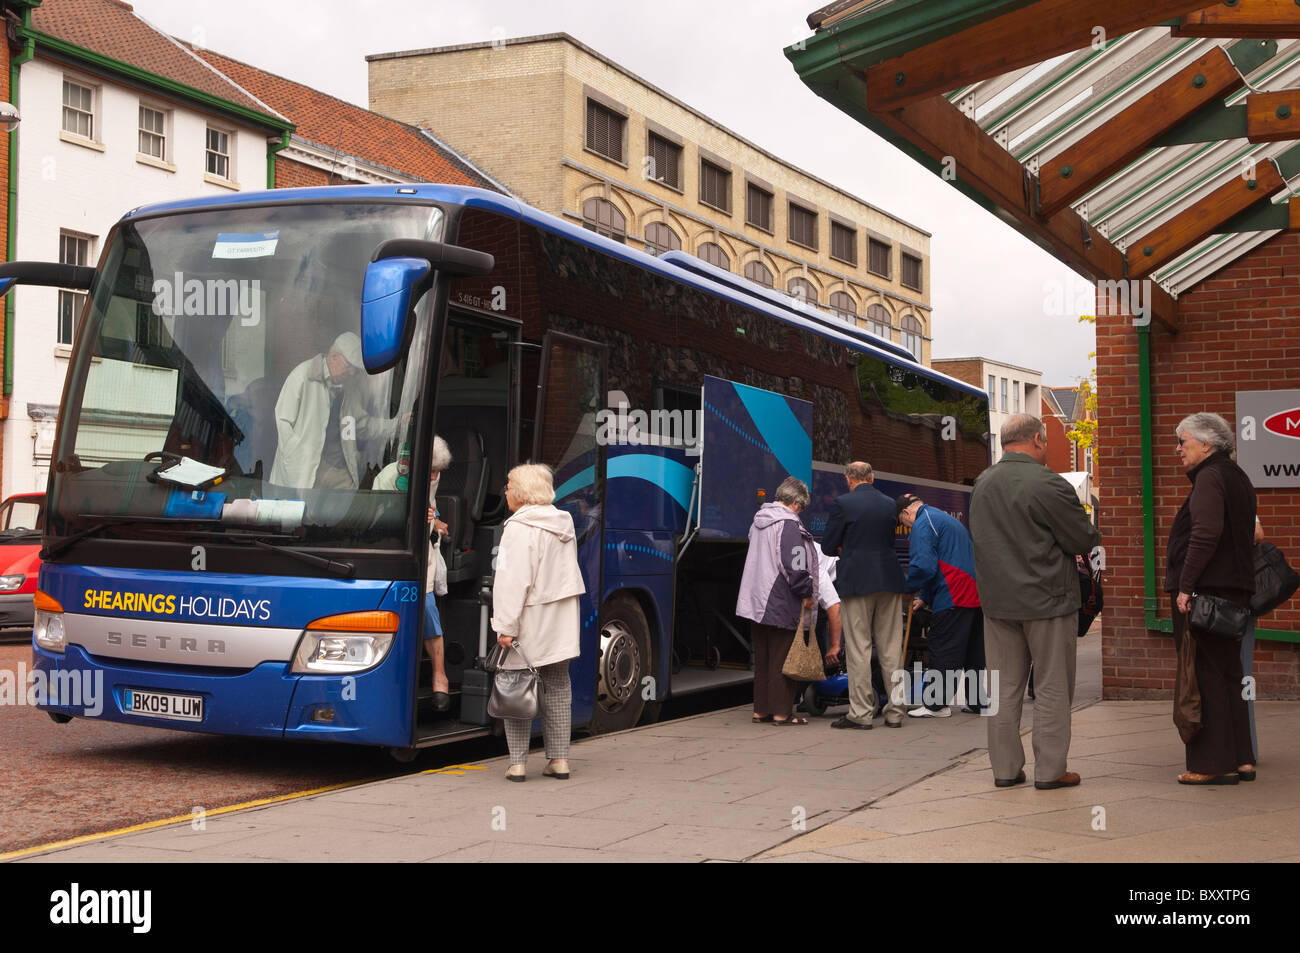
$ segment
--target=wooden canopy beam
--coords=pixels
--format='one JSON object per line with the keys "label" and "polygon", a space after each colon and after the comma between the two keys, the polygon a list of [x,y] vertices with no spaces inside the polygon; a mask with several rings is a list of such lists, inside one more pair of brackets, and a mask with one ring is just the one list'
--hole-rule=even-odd
{"label": "wooden canopy beam", "polygon": [[1104,30],[1107,41],[1141,28],[1159,25],[1179,16],[1197,11],[1202,4],[1185,0],[1088,0],[1040,0],[1030,5],[960,31],[867,69],[868,108],[876,113],[896,109],[930,97],[1087,47],[1098,39],[1098,27]]}
{"label": "wooden canopy beam", "polygon": [[1255,179],[1245,180],[1237,175],[1194,205],[1185,209],[1166,222],[1130,244],[1126,253],[1129,278],[1141,278],[1197,244],[1226,222],[1260,202],[1267,200],[1285,186],[1286,182],[1271,161],[1265,161],[1258,167]]}
{"label": "wooden canopy beam", "polygon": [[1041,216],[1049,218],[1073,203],[1146,152],[1161,137],[1202,108],[1222,99],[1242,85],[1243,79],[1222,47],[1215,47],[1205,55],[1138,99],[1100,127],[1043,165],[1040,171]]}
{"label": "wooden canopy beam", "polygon": [[1246,97],[1247,138],[1253,143],[1276,141],[1287,141],[1300,139],[1300,89],[1287,89],[1273,92],[1252,93]]}
{"label": "wooden canopy beam", "polygon": [[1190,37],[1284,39],[1300,36],[1300,7],[1291,0],[1237,0],[1231,4],[1221,2],[1180,18],[1179,25],[1173,28],[1173,36]]}
{"label": "wooden canopy beam", "polygon": [[[955,173],[963,182],[977,190],[1001,209],[1004,216],[1014,216],[1037,241],[1069,266],[1098,281],[1119,281],[1124,279],[1124,255],[1071,209],[1064,209],[1045,221],[1036,214],[1034,191],[1035,182],[1018,161],[983,131],[979,125],[942,97],[929,98],[893,112],[876,114],[877,119],[939,163],[950,157],[955,161]],[[1161,288],[1153,285],[1151,297],[1153,317],[1170,330],[1177,332],[1179,325],[1176,300]]]}

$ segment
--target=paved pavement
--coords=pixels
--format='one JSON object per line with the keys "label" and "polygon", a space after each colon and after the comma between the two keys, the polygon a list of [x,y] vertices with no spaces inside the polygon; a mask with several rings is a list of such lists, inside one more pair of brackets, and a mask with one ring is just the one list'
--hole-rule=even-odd
{"label": "paved pavement", "polygon": [[573,747],[571,781],[541,778],[544,756],[533,753],[527,784],[507,783],[504,758],[370,784],[209,818],[201,831],[185,823],[29,856],[33,862],[518,861],[1083,861],[1300,860],[1300,754],[1291,742],[1300,732],[1300,702],[1257,703],[1261,780],[1232,787],[1195,788],[1175,784],[1184,754],[1165,702],[1100,702],[1100,634],[1096,631],[1082,642],[1070,766],[1085,778],[1078,788],[1043,792],[1029,784],[1009,789],[993,788],[983,719],[959,713],[947,720],[911,719],[901,730],[841,731],[829,729],[829,716],[800,729],[752,725],[747,707],[718,712],[580,742]]}

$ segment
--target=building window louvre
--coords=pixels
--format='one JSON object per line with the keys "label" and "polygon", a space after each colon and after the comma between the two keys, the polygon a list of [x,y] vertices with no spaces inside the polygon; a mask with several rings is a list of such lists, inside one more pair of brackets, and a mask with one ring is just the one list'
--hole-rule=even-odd
{"label": "building window louvre", "polygon": [[751,183],[747,183],[746,223],[759,228],[770,233],[773,229],[773,194]]}
{"label": "building window louvre", "polygon": [[648,161],[645,173],[647,178],[660,182],[672,188],[681,190],[681,178],[680,174],[682,147],[654,133],[648,133]]}
{"label": "building window louvre", "polygon": [[702,159],[700,177],[700,201],[729,214],[731,210],[730,181],[731,174],[720,167]]}
{"label": "building window louvre", "polygon": [[139,128],[138,153],[166,161],[165,112],[142,105],[139,108]]}
{"label": "building window louvre", "polygon": [[206,171],[210,174],[225,179],[230,180],[230,137],[227,133],[208,126],[206,136]]}
{"label": "building window louvre", "polygon": [[868,270],[872,273],[887,279],[891,277],[890,265],[892,248],[889,244],[873,239],[869,239],[869,247]]}
{"label": "building window louvre", "polygon": [[625,117],[594,101],[587,101],[586,133],[587,149],[620,163],[624,162],[623,148],[624,132],[626,121]]}
{"label": "building window louvre", "polygon": [[918,291],[922,290],[922,259],[902,252],[901,259],[901,283],[908,288]]}
{"label": "building window louvre", "polygon": [[867,331],[887,340],[891,340],[890,327],[890,317],[888,311],[881,304],[872,304],[867,309]]}
{"label": "building window louvre", "polygon": [[832,221],[831,226],[831,256],[852,266],[857,266],[857,233],[855,229]]}
{"label": "building window louvre", "polygon": [[922,326],[919,320],[911,315],[905,315],[900,323],[901,331],[901,342],[904,348],[911,352],[918,362],[922,359]]}
{"label": "building window louvre", "polygon": [[816,306],[819,302],[816,288],[808,279],[797,277],[790,280],[788,287],[789,294],[809,305]]}
{"label": "building window louvre", "polygon": [[698,257],[707,262],[726,271],[730,271],[730,258],[720,246],[711,242],[707,242],[700,245],[698,251]]}
{"label": "building window louvre", "polygon": [[744,266],[744,278],[769,289],[774,288],[774,278],[771,270],[759,261],[750,261]]}
{"label": "building window louvre", "polygon": [[830,295],[829,306],[833,312],[850,323],[856,323],[856,303],[850,294],[844,292],[835,292]]}
{"label": "building window louvre", "polygon": [[[58,292],[57,343],[72,345],[76,322],[87,301],[88,294],[67,290],[62,290]],[[59,260],[61,264],[85,266],[88,262],[90,238],[66,232],[60,232],[59,249]]]}
{"label": "building window louvre", "polygon": [[582,209],[583,227],[620,242],[626,242],[626,218],[613,204],[603,199],[593,198],[584,201]]}
{"label": "building window louvre", "polygon": [[789,206],[789,217],[788,228],[790,241],[813,250],[817,250],[817,213],[791,202]]}
{"label": "building window louvre", "polygon": [[62,98],[62,129],[70,134],[94,140],[93,89],[64,79]]}
{"label": "building window louvre", "polygon": [[660,221],[646,226],[645,234],[646,250],[649,254],[657,256],[673,250],[680,250],[682,246],[679,238],[672,228]]}

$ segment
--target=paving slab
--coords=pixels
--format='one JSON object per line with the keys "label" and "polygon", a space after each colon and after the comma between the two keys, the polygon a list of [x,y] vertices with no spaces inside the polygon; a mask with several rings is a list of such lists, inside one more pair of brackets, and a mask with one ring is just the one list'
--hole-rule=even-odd
{"label": "paving slab", "polygon": [[[1259,703],[1257,713],[1263,758],[1259,782],[1232,787],[1194,788],[1174,783],[1185,758],[1165,702],[1101,702],[1099,641],[1092,634],[1080,644],[1080,669],[1070,766],[1085,778],[1079,787],[1039,792],[1031,784],[995,789],[987,752],[987,721],[977,716],[910,720],[899,730],[835,731],[826,717],[792,730],[751,724],[748,705],[574,743],[568,782],[541,778],[542,756],[531,757],[527,783],[505,782],[505,757],[376,782],[212,817],[201,832],[184,823],[54,850],[26,858],[32,862],[154,862],[381,861],[464,863],[525,862],[814,862],[965,861],[1034,862],[1300,859],[1300,755],[1290,741],[1300,733],[1300,702]],[[1022,721],[1027,773],[1033,779],[1032,703],[1026,703]],[[1097,808],[1105,808],[1105,827],[1096,830]]]}

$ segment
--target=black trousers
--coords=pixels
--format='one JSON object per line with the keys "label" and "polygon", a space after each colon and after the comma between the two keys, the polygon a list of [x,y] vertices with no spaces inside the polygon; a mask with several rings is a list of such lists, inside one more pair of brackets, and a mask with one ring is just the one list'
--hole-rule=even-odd
{"label": "black trousers", "polygon": [[[1198,630],[1190,630],[1196,646],[1195,669],[1202,701],[1202,727],[1186,747],[1187,771],[1203,774],[1228,774],[1236,771],[1239,765],[1254,763],[1247,703],[1243,695],[1244,681],[1240,642]],[[1173,631],[1176,649],[1188,636],[1187,616],[1173,607]]]}
{"label": "black trousers", "polygon": [[[937,672],[943,683],[943,691],[936,697],[933,688],[923,692],[924,707],[933,711],[951,704],[953,700],[952,691],[959,680],[965,679],[967,687],[967,706],[980,710],[979,674],[986,666],[983,627],[983,616],[981,608],[955,607],[934,613],[927,635],[928,670]],[[937,697],[943,700],[933,701]]]}
{"label": "black trousers", "polygon": [[773,715],[779,718],[787,718],[792,716],[798,684],[785,676],[781,671],[793,643],[794,631],[759,624],[751,621],[751,636],[754,652],[754,712],[760,715]]}

